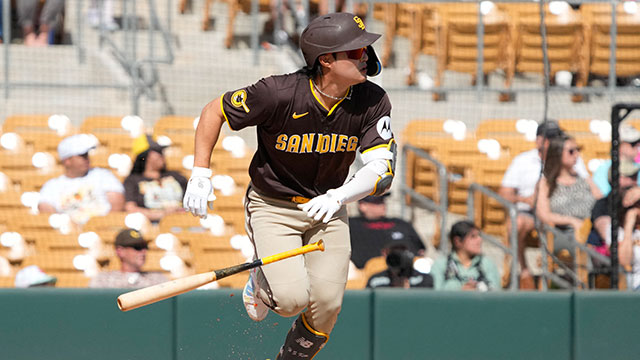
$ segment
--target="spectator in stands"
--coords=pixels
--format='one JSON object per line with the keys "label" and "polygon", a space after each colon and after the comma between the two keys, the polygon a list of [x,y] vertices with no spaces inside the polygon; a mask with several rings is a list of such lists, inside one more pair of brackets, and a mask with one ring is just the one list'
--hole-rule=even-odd
{"label": "spectator in stands", "polygon": [[[626,159],[635,162],[636,157],[640,154],[640,131],[631,126],[623,123],[619,128],[620,140],[619,151],[620,159],[622,160]],[[607,160],[600,165],[593,174],[593,181],[598,187],[601,193],[605,196],[612,190],[609,181],[609,170],[611,166],[611,160]]]}
{"label": "spectator in stands", "polygon": [[[46,0],[40,9],[40,0],[16,0],[18,17],[18,21],[23,31],[24,44],[28,46],[47,46],[50,42],[50,32],[54,31],[60,26],[59,21],[64,10],[65,3],[64,0]],[[38,20],[38,12],[40,15]]]}
{"label": "spectator in stands", "polygon": [[15,281],[15,287],[18,288],[45,287],[54,287],[57,281],[57,278],[53,276],[47,274],[36,265],[31,265],[22,269],[16,274]]}
{"label": "spectator in stands", "polygon": [[132,229],[123,229],[117,235],[115,241],[115,246],[116,254],[121,263],[121,269],[116,271],[100,272],[89,283],[89,288],[139,288],[153,285],[170,280],[164,274],[156,272],[144,272],[142,269],[146,261],[148,246],[147,242],[139,231]]}
{"label": "spectator in stands", "polygon": [[107,169],[90,167],[89,151],[96,147],[96,138],[86,134],[78,134],[63,139],[58,146],[58,156],[64,168],[64,174],[46,182],[40,191],[40,196],[38,208],[41,213],[63,213],[68,214],[74,223],[82,225],[91,217],[105,215],[111,211],[124,211],[124,189],[121,182]]}
{"label": "spectator in stands", "polygon": [[540,180],[537,198],[536,214],[543,223],[563,229],[570,228],[576,231],[581,227],[585,219],[589,217],[596,199],[601,195],[594,183],[582,177],[574,170],[580,150],[574,139],[566,135],[551,139],[544,166],[543,176]]}
{"label": "spectator in stands", "polygon": [[[574,263],[575,248],[574,241],[582,241],[577,236],[581,231],[585,219],[589,217],[599,191],[593,182],[579,176],[574,169],[580,151],[574,139],[566,135],[562,136],[551,141],[548,149],[542,177],[538,186],[536,214],[542,223],[559,230],[554,233],[553,252],[566,267],[572,268]],[[566,272],[560,276],[570,283],[576,280]]]}
{"label": "spectator in stands", "polygon": [[619,245],[619,257],[620,265],[631,271],[628,275],[628,283],[630,288],[636,291],[640,291],[640,230],[637,229],[639,222],[638,220],[640,216],[640,207],[636,206],[631,206],[633,207],[623,209],[623,238]]}
{"label": "spectator in stands", "polygon": [[[592,228],[587,241],[594,249],[605,256],[609,256],[609,246],[611,242],[611,218],[610,207],[613,201],[612,194],[610,193],[605,197],[597,200],[592,210],[591,215]],[[637,203],[640,199],[640,186],[637,185],[638,173],[640,170],[640,166],[634,162],[628,159],[623,159],[620,163],[619,170],[620,203],[615,205],[618,210],[620,215],[627,209]],[[623,226],[624,217],[620,216],[620,225]],[[609,179],[611,179],[611,172],[609,168]]]}
{"label": "spectator in stands", "polygon": [[385,201],[388,194],[381,196],[368,196],[362,199],[358,203],[358,208],[360,213],[360,217],[354,217],[349,219],[350,236],[352,249],[351,260],[357,268],[362,269],[367,261],[372,258],[383,255],[383,251],[390,241],[402,241],[409,245],[409,251],[419,256],[424,254],[425,247],[422,241],[411,224],[399,218],[386,217],[387,209]]}
{"label": "spectator in stands", "polygon": [[[524,251],[527,237],[535,227],[533,213],[534,195],[538,181],[542,175],[542,160],[545,156],[551,140],[560,136],[564,133],[555,120],[547,120],[539,125],[536,132],[536,148],[517,155],[512,161],[503,178],[499,193],[505,199],[516,204],[518,211],[517,219],[518,247],[518,261],[520,268],[520,287],[529,289],[534,288],[533,279],[525,261]],[[573,169],[580,177],[589,178],[589,174],[581,158]],[[510,234],[511,223],[507,222],[507,227]]]}
{"label": "spectator in stands", "polygon": [[182,205],[182,199],[188,180],[178,172],[167,171],[163,152],[164,148],[147,135],[142,135],[134,141],[133,152],[136,157],[130,175],[124,180],[125,196],[125,211],[130,212],[140,212],[153,222],[157,222],[166,214],[177,212],[184,212]]}
{"label": "spectator in stands", "polygon": [[425,274],[414,269],[413,264],[415,254],[409,250],[411,246],[403,241],[392,241],[382,251],[386,261],[388,268],[381,272],[374,274],[369,278],[366,287],[368,288],[389,287],[406,288],[433,288],[433,279],[430,274]]}
{"label": "spectator in stands", "polygon": [[452,247],[451,253],[447,256],[436,259],[431,269],[434,282],[434,289],[439,290],[473,290],[484,291],[501,289],[500,277],[496,265],[482,253],[482,240],[478,227],[471,221],[464,220],[455,223],[452,227],[449,236]]}

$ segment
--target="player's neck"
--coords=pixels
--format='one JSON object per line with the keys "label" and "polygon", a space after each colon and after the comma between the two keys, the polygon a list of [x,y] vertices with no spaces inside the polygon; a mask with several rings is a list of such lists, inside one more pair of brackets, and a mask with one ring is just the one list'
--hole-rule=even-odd
{"label": "player's neck", "polygon": [[343,86],[336,82],[331,81],[327,76],[323,76],[312,79],[313,83],[314,91],[318,97],[327,108],[331,108],[337,103],[342,100],[346,98],[349,86]]}

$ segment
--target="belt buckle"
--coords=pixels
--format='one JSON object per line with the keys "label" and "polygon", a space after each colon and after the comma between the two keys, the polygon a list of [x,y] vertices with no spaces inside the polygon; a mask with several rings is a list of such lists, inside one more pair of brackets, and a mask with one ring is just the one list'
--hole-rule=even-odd
{"label": "belt buckle", "polygon": [[291,196],[291,201],[298,204],[302,204],[307,203],[310,199],[307,198],[302,196],[293,196],[292,198]]}

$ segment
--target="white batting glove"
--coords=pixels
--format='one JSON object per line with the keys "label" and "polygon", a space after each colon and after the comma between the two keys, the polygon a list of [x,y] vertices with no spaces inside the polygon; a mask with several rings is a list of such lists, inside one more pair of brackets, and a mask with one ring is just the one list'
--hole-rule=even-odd
{"label": "white batting glove", "polygon": [[183,206],[185,210],[190,212],[194,215],[205,219],[207,215],[207,205],[209,198],[214,199],[211,180],[212,172],[209,168],[199,167],[194,167],[186,189],[183,201]]}
{"label": "white batting glove", "polygon": [[310,217],[317,221],[321,219],[324,215],[323,223],[327,223],[341,207],[343,198],[339,193],[332,189],[327,191],[327,193],[313,198],[308,202],[304,204],[299,204],[297,207],[306,212],[308,217]]}

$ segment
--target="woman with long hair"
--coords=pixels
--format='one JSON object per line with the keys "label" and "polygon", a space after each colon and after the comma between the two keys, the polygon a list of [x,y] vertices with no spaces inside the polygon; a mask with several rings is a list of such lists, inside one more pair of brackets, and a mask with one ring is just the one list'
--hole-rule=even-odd
{"label": "woman with long hair", "polygon": [[561,228],[572,228],[575,232],[582,226],[584,219],[589,217],[596,199],[600,194],[597,188],[590,179],[585,179],[579,176],[574,170],[580,151],[575,139],[565,134],[551,141],[543,167],[543,176],[540,180],[537,198],[536,214],[544,224]]}
{"label": "woman with long hair", "polygon": [[140,212],[153,222],[158,222],[166,214],[184,211],[182,207],[182,199],[187,183],[187,179],[179,173],[174,171],[168,171],[163,153],[164,148],[148,136],[144,135],[134,141],[134,154],[137,154],[130,175],[124,180],[125,194],[125,211],[130,212]]}

